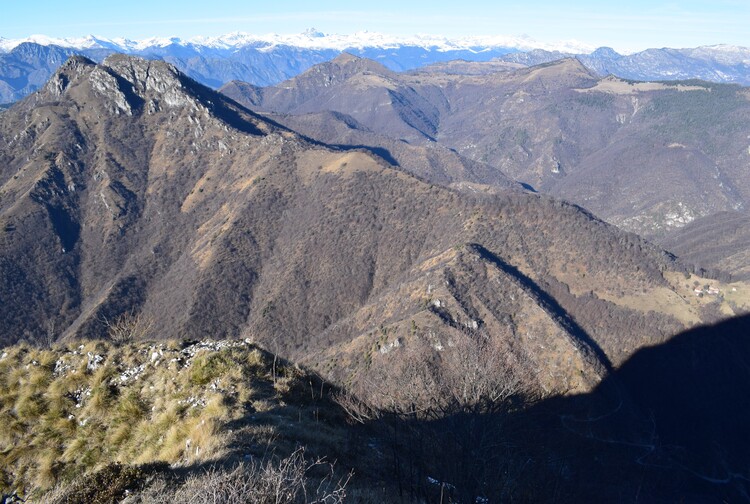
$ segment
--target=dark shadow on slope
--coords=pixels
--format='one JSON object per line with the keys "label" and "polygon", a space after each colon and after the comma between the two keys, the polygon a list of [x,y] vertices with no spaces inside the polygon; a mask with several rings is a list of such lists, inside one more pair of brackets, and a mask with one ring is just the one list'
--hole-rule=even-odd
{"label": "dark shadow on slope", "polygon": [[[237,130],[255,136],[264,136],[263,131],[251,122],[250,118],[268,123],[275,127],[285,130],[288,129],[268,119],[259,115],[234,101],[230,98],[199,83],[186,76],[181,74],[180,79],[185,87],[190,90],[191,94],[197,97],[208,106],[213,114],[228,125]],[[248,118],[242,116],[241,111],[248,115]]]}
{"label": "dark shadow on slope", "polygon": [[530,192],[537,193],[538,191],[530,184],[522,182],[519,182],[521,186],[525,189]]}
{"label": "dark shadow on slope", "polygon": [[71,251],[74,247],[80,235],[80,226],[76,220],[72,218],[68,210],[60,206],[46,205],[47,211],[54,230],[59,238],[63,252]]}
{"label": "dark shadow on slope", "polygon": [[[154,467],[154,472],[179,479],[208,470],[214,463],[231,466],[242,460],[256,460],[271,453],[283,458],[303,443],[311,457],[325,456],[336,463],[337,474],[344,475],[353,467],[356,475],[352,482],[362,494],[377,493],[390,496],[383,502],[488,502],[726,503],[750,502],[750,315],[687,331],[658,346],[641,349],[590,393],[533,402],[515,393],[498,402],[482,404],[453,404],[441,414],[429,415],[413,405],[402,405],[399,413],[368,410],[356,425],[340,405],[329,399],[335,388],[313,376],[280,395],[284,402],[266,411],[250,410],[224,427],[232,437],[231,452],[217,460],[173,469]],[[613,409],[609,396],[613,381],[633,399]],[[279,393],[268,379],[255,393],[268,398]],[[400,376],[393,376],[377,387],[382,390],[405,385]],[[254,433],[275,429],[272,445],[259,442]],[[278,358],[274,365],[281,369],[292,364]]]}
{"label": "dark shadow on slope", "polygon": [[344,151],[355,150],[365,150],[373,155],[382,159],[394,167],[401,167],[397,160],[393,157],[388,149],[381,147],[362,145],[326,144],[320,143],[323,145],[336,148]]}
{"label": "dark shadow on slope", "polygon": [[[145,101],[134,91],[132,83],[131,83],[115,72],[105,67],[105,71],[114,78],[117,83],[120,92],[124,95],[127,102],[134,110],[142,110]],[[92,64],[94,63],[91,60],[85,59]]]}
{"label": "dark shadow on slope", "polygon": [[491,263],[516,280],[524,289],[566,332],[572,336],[574,345],[587,357],[594,358],[606,372],[611,372],[613,368],[611,363],[606,354],[598,344],[571,316],[550,294],[545,291],[535,282],[515,267],[504,261],[481,245],[477,244],[472,244],[468,246],[484,259]]}
{"label": "dark shadow on slope", "polygon": [[750,489],[750,316],[743,316],[714,325],[700,327],[686,332],[657,347],[640,350],[617,371],[615,378],[629,390],[636,405],[642,414],[654,419],[658,437],[654,455],[667,464],[688,471],[701,480],[727,486],[738,485],[744,489],[746,498]]}
{"label": "dark shadow on slope", "polygon": [[[750,501],[750,364],[750,315],[687,331],[658,346],[639,350],[592,393],[584,396],[552,399],[539,407],[560,419],[557,429],[560,449],[570,453],[572,465],[579,480],[576,484],[593,495],[604,482],[622,486],[621,502],[637,501],[640,495],[649,501],[716,502]],[[601,393],[613,381],[625,390],[631,398],[632,406],[608,411],[601,407]]]}
{"label": "dark shadow on slope", "polygon": [[[661,502],[717,503],[750,501],[750,315],[682,333],[663,345],[640,350],[588,395],[554,397],[526,407],[522,397],[499,410],[481,414],[468,408],[439,419],[420,421],[384,417],[381,427],[390,429],[389,438],[383,438],[393,457],[387,461],[406,501],[445,502],[449,496],[459,502]],[[633,399],[613,408],[609,396],[613,381]]]}

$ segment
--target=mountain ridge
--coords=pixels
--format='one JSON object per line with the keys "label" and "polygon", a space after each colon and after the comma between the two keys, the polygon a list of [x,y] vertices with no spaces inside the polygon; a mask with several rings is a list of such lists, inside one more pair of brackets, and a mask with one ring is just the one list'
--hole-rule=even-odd
{"label": "mountain ridge", "polygon": [[281,114],[278,120],[302,129],[308,136],[337,142],[330,134],[333,124],[314,123],[310,115],[332,112],[352,117],[359,126],[337,128],[337,133],[354,142],[353,130],[358,129],[356,144],[392,146],[386,137],[416,146],[440,145],[486,167],[482,178],[466,181],[493,184],[493,170],[502,179],[507,176],[529,187],[573,201],[614,224],[657,240],[695,219],[720,211],[742,211],[750,203],[750,193],[741,168],[747,160],[747,140],[742,133],[750,122],[750,106],[746,87],[697,81],[657,82],[631,81],[612,76],[600,77],[575,58],[565,58],[534,66],[512,69],[488,63],[471,64],[468,75],[454,72],[452,64],[410,72],[395,72],[351,57],[346,65],[321,64],[277,86],[263,87],[234,83],[219,89],[254,110],[267,114]]}
{"label": "mountain ridge", "polygon": [[[582,47],[578,44],[556,45],[537,43],[527,38],[494,36],[455,40],[445,37],[421,36],[401,38],[366,32],[349,35],[325,35],[312,29],[302,34],[285,36],[259,36],[237,33],[219,37],[199,37],[187,41],[177,38],[152,38],[137,42],[121,39],[105,39],[92,36],[70,39],[56,39],[42,35],[13,40],[3,39],[0,43],[0,102],[4,103],[18,100],[41,85],[61,62],[74,51],[100,62],[115,51],[154,59],[165,59],[199,82],[217,88],[235,79],[265,86],[278,83],[297,75],[316,64],[328,61],[347,51],[359,56],[379,61],[391,70],[402,71],[455,60],[520,62],[527,66],[567,57],[576,57],[601,75],[614,73],[624,78],[652,80],[699,78],[722,82],[750,83],[750,49],[724,45],[706,46],[690,49],[650,49],[631,54],[621,55],[608,48]],[[31,46],[50,54],[44,60],[25,61],[23,55]],[[27,80],[31,85],[15,82],[18,78]]]}
{"label": "mountain ridge", "polygon": [[496,35],[482,36],[450,37],[434,35],[401,36],[367,31],[361,31],[349,34],[325,34],[313,28],[298,34],[274,34],[260,35],[237,31],[214,37],[200,36],[184,39],[177,37],[152,37],[136,41],[124,38],[107,38],[90,35],[84,37],[56,38],[43,35],[34,35],[19,39],[0,39],[0,50],[9,51],[21,43],[27,42],[79,49],[114,49],[124,52],[130,52],[172,45],[191,46],[208,50],[234,50],[249,46],[258,46],[265,47],[286,45],[314,49],[336,49],[341,51],[358,48],[376,48],[389,49],[405,45],[424,48],[434,48],[441,51],[468,50],[479,51],[491,48],[518,49],[540,49],[581,52],[592,47],[573,41],[554,43],[539,42],[529,37],[520,37]]}
{"label": "mountain ridge", "polygon": [[[669,253],[601,221],[576,206],[512,186],[484,192],[476,185],[445,187],[411,175],[408,151],[399,152],[404,166],[395,165],[372,149],[332,146],[309,140],[195,82],[167,63],[115,54],[100,65],[78,56],[70,59],[40,91],[2,113],[0,124],[0,271],[6,280],[0,287],[3,341],[107,337],[112,322],[133,312],[153,321],[153,331],[162,338],[249,337],[344,381],[381,359],[373,345],[410,346],[424,342],[430,353],[487,333],[520,363],[530,359],[550,372],[534,377],[544,389],[587,390],[601,378],[601,355],[618,364],[640,345],[656,343],[700,319],[709,299],[687,301],[679,313],[643,305],[626,297],[634,292],[660,299],[683,299],[685,270]],[[382,352],[382,359],[400,359],[401,352]]]}

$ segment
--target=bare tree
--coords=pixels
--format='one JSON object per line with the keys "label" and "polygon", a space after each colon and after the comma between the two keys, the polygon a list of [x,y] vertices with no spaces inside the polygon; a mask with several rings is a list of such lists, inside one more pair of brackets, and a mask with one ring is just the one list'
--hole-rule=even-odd
{"label": "bare tree", "polygon": [[403,348],[401,355],[391,358],[387,366],[374,366],[366,379],[360,381],[356,390],[357,397],[341,396],[338,401],[354,420],[363,423],[379,418],[388,422],[391,430],[391,451],[397,484],[411,493],[413,498],[426,498],[431,491],[438,491],[445,499],[456,498],[464,502],[474,502],[479,498],[504,498],[516,485],[516,480],[524,465],[515,451],[517,432],[509,419],[532,399],[529,365],[506,346],[481,332],[457,332],[446,336],[453,344],[437,352],[426,338],[416,338]]}
{"label": "bare tree", "polygon": [[[412,416],[421,420],[431,420],[452,414],[469,412],[490,413],[502,409],[510,402],[531,392],[531,380],[523,377],[530,376],[527,363],[485,335],[479,333],[462,334],[445,350],[436,352],[425,339],[416,339],[403,349],[402,354],[390,361],[387,366],[375,366],[365,378],[359,381],[355,393],[361,401],[381,410]],[[348,399],[348,407],[353,407],[354,399]]]}
{"label": "bare tree", "polygon": [[[346,490],[351,474],[337,479],[333,465],[321,459],[310,461],[304,457],[304,449],[300,448],[286,458],[261,462],[242,463],[232,468],[214,466],[191,476],[178,488],[156,484],[142,494],[143,501],[157,504],[166,503],[216,504],[264,504],[268,503],[285,504],[339,504],[345,501]],[[324,473],[323,477],[311,477],[311,473],[319,474]]]}
{"label": "bare tree", "polygon": [[56,326],[56,322],[54,318],[49,318],[44,325],[44,332],[40,335],[35,338],[35,341],[38,346],[42,348],[48,349],[52,348],[55,342],[57,337]]}
{"label": "bare tree", "polygon": [[119,345],[134,341],[146,339],[151,333],[153,326],[153,320],[133,310],[132,310],[121,315],[112,321],[103,316],[101,320],[106,327],[109,339],[113,342]]}

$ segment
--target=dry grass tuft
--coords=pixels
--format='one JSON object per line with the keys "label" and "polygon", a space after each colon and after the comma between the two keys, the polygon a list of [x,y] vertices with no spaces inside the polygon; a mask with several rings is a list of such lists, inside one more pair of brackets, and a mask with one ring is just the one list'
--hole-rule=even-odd
{"label": "dry grass tuft", "polygon": [[[231,442],[231,432],[224,427],[230,422],[248,422],[260,431],[270,430],[262,436],[265,443],[278,433],[277,425],[290,425],[267,417],[267,427],[262,427],[260,419],[249,415],[261,409],[269,412],[284,412],[284,397],[302,388],[304,372],[292,366],[278,364],[275,374],[272,368],[273,359],[252,344],[243,341],[183,343],[172,341],[164,343],[87,342],[76,346],[42,350],[20,345],[2,349],[0,366],[0,492],[31,496],[110,466],[110,476],[116,480],[123,469],[115,464],[145,464],[159,462],[182,465],[208,462],[226,454]],[[301,413],[294,411],[295,419],[303,420]],[[254,452],[267,449],[266,444]]]}

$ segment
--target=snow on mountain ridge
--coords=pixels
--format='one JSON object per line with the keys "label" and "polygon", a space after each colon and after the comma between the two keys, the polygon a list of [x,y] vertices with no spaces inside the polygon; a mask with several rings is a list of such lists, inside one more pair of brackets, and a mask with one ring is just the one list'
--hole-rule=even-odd
{"label": "snow on mountain ridge", "polygon": [[543,43],[526,36],[519,37],[498,35],[486,36],[474,36],[453,38],[426,34],[407,36],[390,35],[377,32],[362,31],[349,34],[325,34],[312,28],[297,34],[273,34],[257,35],[244,32],[233,32],[215,37],[199,36],[184,40],[178,37],[154,37],[135,41],[123,38],[109,39],[90,35],[85,37],[69,38],[56,38],[43,35],[33,35],[23,39],[10,39],[0,38],[0,50],[7,52],[23,42],[32,42],[42,45],[54,45],[67,48],[84,49],[106,48],[126,52],[144,51],[153,48],[163,48],[171,45],[192,46],[198,49],[202,47],[219,50],[235,50],[254,45],[281,46],[291,46],[309,49],[333,49],[338,50],[372,48],[390,49],[406,46],[412,46],[441,51],[474,50],[499,47],[519,50],[540,49],[555,51],[581,53],[589,53],[596,48],[575,40],[562,41],[558,43]]}
{"label": "snow on mountain ridge", "polygon": [[725,44],[717,44],[719,45],[706,46],[690,49],[689,52],[691,56],[698,57],[702,59],[710,59],[722,64],[731,65],[741,64],[750,65],[750,48]]}
{"label": "snow on mountain ridge", "polygon": [[[522,51],[541,50],[566,54],[590,55],[597,47],[577,40],[563,40],[552,43],[538,41],[526,35],[515,36],[499,35],[452,37],[427,34],[417,34],[409,36],[384,34],[379,32],[361,31],[348,34],[327,34],[311,28],[301,33],[293,34],[253,34],[237,31],[217,36],[198,36],[186,39],[175,37],[154,37],[138,40],[133,40],[121,37],[111,39],[92,35],[81,37],[57,38],[39,34],[20,39],[11,39],[0,37],[0,52],[7,53],[25,41],[47,46],[54,45],[70,49],[106,49],[129,54],[161,49],[174,45],[191,48],[199,52],[206,50],[219,51],[234,51],[247,47],[257,47],[267,51],[279,46],[287,46],[313,50],[382,49],[395,49],[403,47],[418,47],[437,52],[460,51],[480,52],[498,48]],[[672,50],[705,60],[712,60],[721,64],[750,64],[750,48],[724,44]],[[623,56],[636,53],[632,51],[617,50],[619,56]]]}

